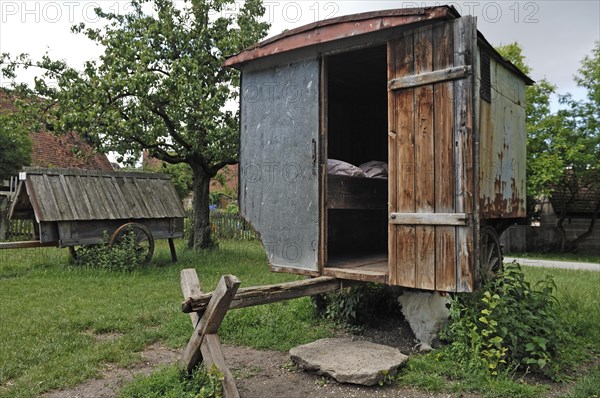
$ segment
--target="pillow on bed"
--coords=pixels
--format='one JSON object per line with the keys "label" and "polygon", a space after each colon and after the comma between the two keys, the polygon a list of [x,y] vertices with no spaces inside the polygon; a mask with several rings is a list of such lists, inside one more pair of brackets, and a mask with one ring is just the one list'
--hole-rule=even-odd
{"label": "pillow on bed", "polygon": [[378,161],[373,160],[362,164],[359,166],[365,173],[367,177],[372,178],[377,178],[388,179],[388,165],[386,162]]}
{"label": "pillow on bed", "polygon": [[328,174],[340,175],[344,176],[363,177],[368,177],[362,169],[351,164],[340,160],[332,159],[328,159]]}

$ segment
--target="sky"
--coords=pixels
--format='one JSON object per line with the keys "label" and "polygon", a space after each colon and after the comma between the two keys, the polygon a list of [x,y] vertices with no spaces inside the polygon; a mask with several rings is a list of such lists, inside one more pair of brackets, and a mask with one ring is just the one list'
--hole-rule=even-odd
{"label": "sky", "polygon": [[[272,24],[269,36],[318,20],[361,12],[384,9],[418,7],[445,4],[453,5],[461,15],[472,15],[477,17],[478,29],[493,46],[516,42],[520,43],[532,72],[529,76],[536,80],[545,78],[558,87],[557,91],[562,94],[570,92],[578,99],[583,99],[585,93],[572,81],[583,57],[591,52],[595,42],[600,40],[600,0],[570,1],[458,1],[454,2],[406,1],[385,0],[381,1],[362,1],[352,0],[330,1],[303,0],[291,1],[279,1],[263,0],[266,10],[264,18]],[[47,51],[52,58],[65,60],[71,65],[78,67],[86,60],[97,57],[101,50],[82,35],[70,33],[70,26],[84,21],[89,27],[102,26],[92,10],[97,6],[119,13],[126,13],[129,7],[128,1],[108,0],[0,0],[0,53],[28,53],[37,59]],[[32,79],[31,75],[22,74],[21,79],[28,82]],[[0,85],[7,85],[6,81],[0,80]],[[236,12],[235,8],[224,12]]]}

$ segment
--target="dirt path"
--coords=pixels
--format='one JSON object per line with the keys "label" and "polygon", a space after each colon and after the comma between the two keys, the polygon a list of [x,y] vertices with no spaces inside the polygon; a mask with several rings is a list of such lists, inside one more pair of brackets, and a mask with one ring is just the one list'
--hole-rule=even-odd
{"label": "dirt path", "polygon": [[[242,398],[272,398],[366,397],[447,397],[447,394],[431,394],[395,386],[369,387],[341,384],[326,378],[298,370],[292,365],[288,354],[282,352],[224,345],[224,352],[227,362],[235,377]],[[180,351],[169,349],[159,344],[155,344],[146,348],[142,353],[142,361],[127,369],[108,367],[99,379],[89,380],[73,388],[45,393],[42,398],[111,398],[116,397],[120,388],[128,383],[136,374],[149,374],[160,366],[175,363],[179,357]],[[414,336],[405,322],[392,321],[376,329],[366,328],[364,335],[352,337],[397,347],[407,355],[412,352],[414,344]]]}
{"label": "dirt path", "polygon": [[[406,389],[395,386],[375,387],[366,387],[340,384],[334,381],[298,370],[291,366],[288,354],[275,351],[256,350],[248,347],[239,347],[224,345],[224,352],[229,366],[236,378],[236,382],[242,398],[274,398],[363,397],[447,397],[447,394],[430,394],[410,389]],[[73,388],[51,392],[43,395],[44,398],[111,398],[116,397],[120,388],[127,383],[137,374],[149,374],[158,367],[176,362],[180,352],[157,345],[152,345],[142,352],[143,361],[128,369],[117,368],[107,369],[100,379],[89,380]]]}
{"label": "dirt path", "polygon": [[[329,397],[356,398],[387,397],[391,398],[410,397],[420,398],[429,397],[450,397],[448,393],[435,394],[398,386],[368,387],[337,383],[333,380],[299,370],[292,365],[288,354],[276,351],[251,349],[253,348],[224,345],[224,353],[228,364],[233,373],[242,398],[324,398]],[[175,363],[179,359],[180,351],[167,348],[159,344],[155,344],[146,348],[142,353],[142,361],[127,369],[113,367],[105,369],[101,378],[87,381],[71,389],[50,392],[41,396],[45,398],[112,398],[117,396],[119,390],[138,374],[149,374],[161,366]],[[414,353],[414,336],[405,322],[391,321],[377,328],[366,328],[363,335],[351,337],[396,347],[408,355]],[[568,385],[551,383],[551,390],[548,396],[552,397],[566,392]],[[479,394],[461,394],[464,398],[479,397]],[[548,381],[538,381],[548,385]]]}

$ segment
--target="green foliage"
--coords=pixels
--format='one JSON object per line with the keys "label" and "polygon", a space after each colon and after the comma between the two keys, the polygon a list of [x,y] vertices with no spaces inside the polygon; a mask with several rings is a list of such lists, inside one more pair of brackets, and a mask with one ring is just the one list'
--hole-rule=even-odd
{"label": "green foliage", "polygon": [[119,392],[119,398],[220,398],[223,396],[221,382],[222,376],[215,367],[208,372],[205,367],[201,366],[194,370],[190,376],[183,376],[176,366],[171,366],[160,370],[149,375],[143,375],[137,376]]}
{"label": "green foliage", "polygon": [[[225,59],[260,40],[267,32],[269,24],[259,21],[265,11],[260,0],[246,0],[240,5],[234,0],[186,0],[181,7],[172,0],[132,0],[129,14],[117,14],[95,9],[100,28],[87,27],[83,23],[72,28],[73,32],[82,34],[104,50],[99,59],[87,61],[83,70],[76,70],[62,61],[52,60],[46,55],[35,63],[26,54],[14,57],[4,54],[0,58],[5,78],[14,78],[19,66],[41,68],[43,75],[37,77],[34,89],[15,84],[18,89],[52,100],[53,106],[32,108],[30,114],[41,115],[55,131],[77,131],[95,147],[104,151],[114,151],[120,154],[118,161],[135,162],[144,148],[153,157],[172,164],[187,163],[193,173],[195,201],[194,247],[212,247],[208,224],[208,193],[210,180],[224,165],[237,163],[239,141],[238,114],[227,109],[226,104],[238,98],[239,73],[233,68],[221,68]],[[231,6],[238,12],[227,12]]]}
{"label": "green foliage", "polygon": [[501,371],[519,368],[535,371],[557,379],[565,363],[561,355],[569,341],[567,325],[561,322],[558,303],[555,297],[556,286],[552,278],[546,278],[533,285],[526,280],[522,271],[518,265],[509,265],[497,279],[492,281],[473,294],[456,296],[451,305],[451,322],[442,335],[452,343],[447,350],[448,354],[472,369],[485,369],[493,376],[497,376]]}
{"label": "green foliage", "polygon": [[[554,209],[559,217],[557,226],[561,234],[560,252],[577,250],[577,243],[591,234],[593,224],[590,223],[589,230],[569,241],[563,225],[571,206],[576,206],[583,202],[589,213],[600,214],[600,199],[594,199],[594,194],[600,190],[600,43],[596,42],[591,54],[584,58],[575,80],[578,86],[586,90],[587,98],[582,101],[575,101],[570,94],[559,96],[562,108],[554,113],[550,110],[550,96],[555,93],[555,87],[543,78],[537,84],[526,88],[527,146],[527,194],[534,199],[553,194],[563,196],[564,207]],[[515,43],[497,48],[499,52],[526,72],[530,71],[525,62],[521,47]]]}
{"label": "green foliage", "polygon": [[32,142],[27,131],[18,119],[16,115],[8,114],[0,114],[0,180],[17,175],[20,169],[24,166],[30,165],[31,161]]}
{"label": "green foliage", "polygon": [[360,285],[346,289],[332,292],[324,295],[324,317],[342,326],[349,327],[355,330],[352,326],[361,325],[378,322],[383,318],[400,314],[400,308],[397,301],[398,295],[398,291],[391,287],[380,284],[371,283]]}
{"label": "green foliage", "polygon": [[193,174],[190,166],[186,163],[171,164],[162,162],[162,171],[170,175],[176,191],[180,199],[184,199],[189,195],[193,188]]}
{"label": "green foliage", "polygon": [[231,203],[227,205],[223,211],[224,213],[229,214],[239,214],[240,210],[238,205],[235,203]]}
{"label": "green foliage", "polygon": [[144,267],[145,253],[138,248],[136,235],[132,230],[124,234],[122,239],[111,247],[109,244],[109,237],[105,231],[103,240],[100,244],[94,245],[83,246],[78,249],[76,253],[75,264],[86,267],[104,269],[112,271],[124,271],[128,272]]}

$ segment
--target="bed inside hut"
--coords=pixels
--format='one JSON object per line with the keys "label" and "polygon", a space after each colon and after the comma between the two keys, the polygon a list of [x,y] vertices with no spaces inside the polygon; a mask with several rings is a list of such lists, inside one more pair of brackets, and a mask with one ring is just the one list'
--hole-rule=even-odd
{"label": "bed inside hut", "polygon": [[387,166],[388,160],[387,135],[387,54],[386,45],[329,55],[325,60],[325,84],[323,108],[327,139],[326,210],[325,220],[326,226],[326,252],[325,273],[334,276],[355,279],[363,275],[385,282],[388,272],[387,252],[388,234],[388,183]]}

